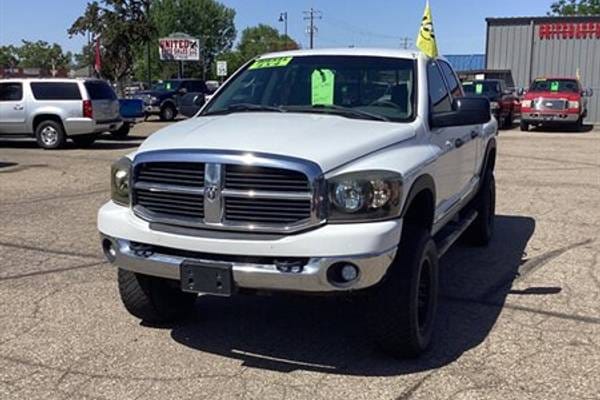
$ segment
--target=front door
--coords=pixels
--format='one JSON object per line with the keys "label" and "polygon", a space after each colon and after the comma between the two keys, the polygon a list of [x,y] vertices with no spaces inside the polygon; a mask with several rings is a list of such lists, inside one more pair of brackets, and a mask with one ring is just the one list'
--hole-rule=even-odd
{"label": "front door", "polygon": [[4,82],[0,84],[0,133],[4,134],[8,134],[31,133],[26,131],[26,116],[25,103],[23,97],[23,87],[21,82]]}

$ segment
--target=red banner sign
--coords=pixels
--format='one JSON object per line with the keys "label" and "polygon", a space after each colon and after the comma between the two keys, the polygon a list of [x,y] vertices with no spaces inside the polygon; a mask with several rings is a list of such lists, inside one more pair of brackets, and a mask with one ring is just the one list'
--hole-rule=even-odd
{"label": "red banner sign", "polygon": [[600,39],[600,22],[583,22],[581,23],[555,23],[539,24],[539,38],[542,39]]}

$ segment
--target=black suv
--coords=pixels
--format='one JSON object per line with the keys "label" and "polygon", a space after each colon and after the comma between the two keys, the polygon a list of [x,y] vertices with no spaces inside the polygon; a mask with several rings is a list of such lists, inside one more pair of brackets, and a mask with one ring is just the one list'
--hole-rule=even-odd
{"label": "black suv", "polygon": [[144,110],[146,117],[153,115],[158,115],[162,121],[171,121],[176,117],[179,111],[179,104],[181,99],[184,95],[194,93],[203,99],[208,90],[204,81],[195,79],[176,79],[174,80],[166,80],[156,84],[149,90],[136,93],[134,97],[144,101]]}

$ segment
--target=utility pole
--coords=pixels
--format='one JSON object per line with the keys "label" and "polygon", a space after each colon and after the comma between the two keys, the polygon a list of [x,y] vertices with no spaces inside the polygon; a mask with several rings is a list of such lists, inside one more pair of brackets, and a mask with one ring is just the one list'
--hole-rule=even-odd
{"label": "utility pole", "polygon": [[412,39],[408,37],[404,37],[400,38],[400,43],[401,48],[406,49],[410,48],[409,47],[412,43]]}
{"label": "utility pole", "polygon": [[311,7],[309,11],[302,12],[305,14],[304,20],[309,20],[309,25],[307,29],[307,33],[309,34],[310,38],[310,49],[314,49],[314,38],[315,34],[318,30],[314,23],[315,19],[322,19],[322,11],[315,10]]}
{"label": "utility pole", "polygon": [[285,49],[286,51],[288,48],[288,13],[286,12],[281,12],[279,18],[279,22],[283,22],[284,23]]}

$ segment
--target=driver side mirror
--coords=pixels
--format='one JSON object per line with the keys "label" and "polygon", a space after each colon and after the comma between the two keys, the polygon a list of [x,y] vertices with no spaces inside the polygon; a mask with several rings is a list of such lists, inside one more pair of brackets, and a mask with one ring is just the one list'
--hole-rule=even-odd
{"label": "driver side mirror", "polygon": [[430,123],[432,127],[438,127],[459,126],[484,124],[490,121],[491,117],[490,107],[490,103],[488,99],[483,97],[463,97],[454,99],[452,106],[453,111],[438,113],[432,113],[430,119]]}
{"label": "driver side mirror", "polygon": [[187,89],[185,88],[179,88],[177,91],[178,94],[182,95],[187,94]]}
{"label": "driver side mirror", "polygon": [[589,88],[588,88],[584,90],[583,90],[581,94],[582,96],[587,97],[592,97],[593,95],[593,89]]}
{"label": "driver side mirror", "polygon": [[517,93],[518,96],[522,96],[526,94],[526,90],[523,88],[518,88],[516,93]]}

